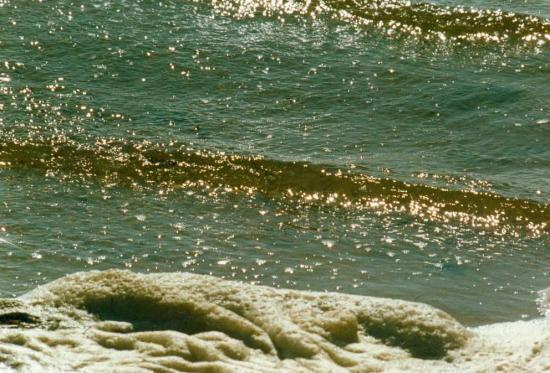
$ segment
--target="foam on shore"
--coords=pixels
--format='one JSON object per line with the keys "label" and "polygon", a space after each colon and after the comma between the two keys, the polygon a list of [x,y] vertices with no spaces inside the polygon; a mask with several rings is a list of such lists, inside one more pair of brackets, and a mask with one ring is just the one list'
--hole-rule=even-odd
{"label": "foam on shore", "polygon": [[[550,371],[550,323],[548,318],[491,325],[470,329],[463,326],[446,313],[424,304],[388,299],[339,294],[283,290],[228,281],[208,276],[185,273],[137,274],[127,271],[112,270],[75,273],[38,288],[17,299],[0,299],[0,368],[16,371],[163,372],[188,371],[428,371]],[[548,294],[541,296],[541,307],[548,309]]]}

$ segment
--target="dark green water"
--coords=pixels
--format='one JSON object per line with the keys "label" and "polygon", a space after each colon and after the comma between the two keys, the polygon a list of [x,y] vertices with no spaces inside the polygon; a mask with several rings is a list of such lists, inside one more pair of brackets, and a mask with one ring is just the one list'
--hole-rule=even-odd
{"label": "dark green water", "polygon": [[22,294],[38,285],[73,271],[125,267],[140,271],[192,271],[282,287],[336,291],[416,300],[440,307],[466,323],[476,324],[536,316],[536,291],[550,286],[550,9],[546,1],[513,2],[439,1],[430,4],[372,1],[280,2],[198,1],[0,1],[0,295]]}

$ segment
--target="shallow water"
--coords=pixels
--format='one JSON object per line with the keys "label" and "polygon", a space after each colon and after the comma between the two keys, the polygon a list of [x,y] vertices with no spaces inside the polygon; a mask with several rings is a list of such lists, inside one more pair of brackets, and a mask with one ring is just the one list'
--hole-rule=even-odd
{"label": "shallow water", "polygon": [[[115,2],[4,2],[0,2],[0,267],[0,296],[18,295],[64,274],[87,269],[126,268],[145,272],[192,271],[278,287],[333,291],[416,300],[440,307],[468,325],[535,317],[535,292],[549,285],[550,86],[549,7],[543,2],[509,3],[435,2],[440,5],[485,7],[488,11],[419,7],[396,2],[323,2],[315,8],[300,3],[149,1]],[[495,12],[496,7],[529,15]]]}

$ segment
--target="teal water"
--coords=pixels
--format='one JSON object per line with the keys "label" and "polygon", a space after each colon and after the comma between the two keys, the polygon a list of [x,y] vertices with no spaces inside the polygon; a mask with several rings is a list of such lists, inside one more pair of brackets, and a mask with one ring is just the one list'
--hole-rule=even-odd
{"label": "teal water", "polygon": [[377,1],[330,1],[311,4],[225,1],[101,1],[0,1],[0,296],[18,295],[64,274],[89,269],[126,268],[144,272],[193,271],[279,287],[333,291],[416,300],[438,306],[469,325],[537,316],[536,291],[549,287],[550,249],[550,9],[545,1],[436,1],[431,6]]}

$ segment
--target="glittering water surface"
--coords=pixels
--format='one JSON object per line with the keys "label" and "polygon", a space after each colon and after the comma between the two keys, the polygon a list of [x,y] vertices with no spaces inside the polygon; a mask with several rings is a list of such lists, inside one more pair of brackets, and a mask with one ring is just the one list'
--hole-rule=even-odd
{"label": "glittering water surface", "polygon": [[140,271],[192,271],[282,287],[336,291],[416,300],[443,308],[463,322],[474,324],[536,316],[535,291],[549,286],[550,162],[550,13],[546,2],[442,1],[425,4],[390,1],[321,1],[317,2],[207,1],[48,2],[0,1],[0,295],[19,294],[66,273],[87,269],[130,268]]}

